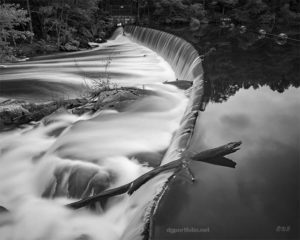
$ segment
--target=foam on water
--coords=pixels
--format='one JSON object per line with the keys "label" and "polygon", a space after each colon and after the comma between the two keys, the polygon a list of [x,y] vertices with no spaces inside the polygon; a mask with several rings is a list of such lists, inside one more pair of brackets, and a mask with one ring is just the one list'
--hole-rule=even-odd
{"label": "foam on water", "polygon": [[[153,29],[133,26],[130,26],[125,29],[128,37],[134,41],[144,45],[157,52],[170,64],[176,74],[177,79],[187,81],[193,82],[193,86],[190,91],[190,97],[179,126],[174,135],[166,153],[165,153],[161,165],[181,158],[181,154],[184,150],[189,148],[195,124],[201,105],[203,93],[203,73],[201,60],[199,54],[193,46],[184,40],[171,34]],[[134,217],[125,231],[122,239],[131,240],[133,239],[138,240],[145,239],[143,235],[147,234],[146,239],[153,239],[153,231],[155,224],[154,222],[156,210],[160,200],[168,186],[167,183],[175,171],[169,171],[155,177],[143,185],[138,192],[137,195],[141,196],[146,195],[150,197],[156,195],[151,201],[140,198],[139,206],[140,210]]]}
{"label": "foam on water", "polygon": [[[107,240],[124,239],[128,235],[141,233],[142,229],[128,227],[138,214],[145,211],[145,204],[154,198],[167,178],[164,174],[149,182],[148,191],[143,186],[130,197],[126,195],[115,197],[106,202],[95,204],[93,211],[86,209],[75,211],[65,208],[64,204],[129,182],[151,169],[128,156],[143,152],[157,152],[165,150],[169,146],[173,133],[179,126],[187,104],[187,99],[182,92],[173,86],[159,84],[166,80],[175,80],[175,75],[169,65],[153,51],[132,42],[122,35],[104,45],[108,49],[114,49],[116,55],[111,64],[111,70],[121,73],[132,73],[131,77],[111,79],[121,85],[141,85],[156,92],[156,96],[150,96],[132,104],[123,112],[108,110],[80,116],[76,116],[68,113],[54,114],[40,121],[20,129],[0,134],[0,204],[10,211],[5,213],[0,213],[0,239],[26,240],[45,239],[53,240],[84,239],[103,239]],[[82,80],[82,75],[73,73],[78,71],[73,63],[74,54],[63,58],[48,61],[23,63],[9,66],[1,75],[1,82],[37,76],[38,81],[54,81],[67,83]],[[103,65],[97,63],[97,54],[91,57],[83,56],[82,62],[78,53],[76,64],[85,72],[103,70]],[[63,64],[59,69],[57,63]],[[106,56],[99,51],[101,57]]]}

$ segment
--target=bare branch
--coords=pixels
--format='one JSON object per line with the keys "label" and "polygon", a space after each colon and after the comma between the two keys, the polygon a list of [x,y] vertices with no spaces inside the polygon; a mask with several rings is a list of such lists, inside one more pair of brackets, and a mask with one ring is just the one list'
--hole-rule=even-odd
{"label": "bare branch", "polygon": [[199,153],[193,153],[188,151],[183,153],[181,158],[156,168],[146,173],[139,177],[135,180],[129,183],[113,189],[106,190],[101,193],[81,200],[67,205],[66,206],[74,209],[78,209],[86,206],[96,202],[102,200],[106,199],[110,197],[126,193],[130,195],[139,188],[145,183],[160,173],[174,169],[175,170],[174,174],[183,168],[187,169],[188,173],[192,176],[192,181],[196,180],[189,168],[189,160],[200,161],[223,166],[234,167],[236,163],[231,160],[223,157],[240,149],[236,147],[241,146],[241,142],[232,142],[225,145],[212,149],[203,151]]}

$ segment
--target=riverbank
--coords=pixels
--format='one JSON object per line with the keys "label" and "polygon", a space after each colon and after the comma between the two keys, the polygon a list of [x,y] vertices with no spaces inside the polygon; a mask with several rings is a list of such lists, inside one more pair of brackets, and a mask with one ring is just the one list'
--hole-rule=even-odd
{"label": "riverbank", "polygon": [[102,33],[101,37],[98,36],[93,38],[89,37],[90,38],[79,36],[76,37],[58,45],[57,43],[57,39],[53,38],[48,40],[43,38],[33,39],[32,42],[24,41],[14,46],[8,46],[0,51],[0,64],[10,63],[14,63],[22,61],[26,61],[28,58],[41,57],[52,54],[66,53],[71,52],[78,52],[88,50],[96,47],[100,44],[105,43],[109,39],[116,29],[116,26],[110,25],[106,30],[106,31]]}
{"label": "riverbank", "polygon": [[59,46],[57,46],[56,42],[51,41],[47,41],[43,40],[37,40],[30,43],[24,43],[19,45],[13,49],[11,54],[0,54],[0,63],[4,64],[7,63],[15,63],[28,60],[29,58],[40,57],[46,56],[52,54],[56,54],[72,52],[78,52],[88,50],[94,48],[107,41],[108,40],[102,39],[97,39],[93,42],[83,41],[78,41],[74,40]]}

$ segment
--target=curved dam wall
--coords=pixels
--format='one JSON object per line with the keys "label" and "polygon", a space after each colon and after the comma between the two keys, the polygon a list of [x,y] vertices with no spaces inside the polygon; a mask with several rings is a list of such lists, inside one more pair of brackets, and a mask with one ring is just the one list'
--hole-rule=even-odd
{"label": "curved dam wall", "polygon": [[189,102],[181,123],[180,128],[176,133],[170,146],[163,160],[162,164],[164,164],[174,160],[180,152],[187,148],[193,132],[194,126],[200,107],[203,94],[203,71],[201,59],[196,49],[189,43],[183,39],[174,35],[161,31],[153,29],[134,26],[125,27],[126,36],[158,53],[161,56],[170,64],[175,73],[178,80],[183,80],[193,82]]}
{"label": "curved dam wall", "polygon": [[[162,31],[146,28],[134,26],[127,26],[124,30],[127,37],[136,42],[147,47],[156,52],[161,56],[170,64],[174,71],[178,80],[182,80],[189,81],[193,83],[191,88],[189,101],[185,112],[182,118],[179,129],[175,133],[168,149],[162,161],[162,165],[180,158],[183,151],[189,147],[197,117],[201,106],[201,102],[203,95],[203,72],[201,60],[197,50],[191,44],[180,38],[171,34]],[[167,182],[171,179],[172,172],[161,174],[145,184],[137,191],[137,195],[142,195],[152,190],[155,184],[156,194],[154,199],[149,199],[145,202],[145,206],[133,217],[131,222],[127,229],[123,235],[122,239],[130,240],[141,239],[151,239],[152,220],[152,216],[155,215],[156,207],[168,186]]]}

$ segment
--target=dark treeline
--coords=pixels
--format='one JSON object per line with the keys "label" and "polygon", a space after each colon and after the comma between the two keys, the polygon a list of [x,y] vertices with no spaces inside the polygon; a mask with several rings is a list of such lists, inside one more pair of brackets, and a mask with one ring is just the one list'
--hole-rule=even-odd
{"label": "dark treeline", "polygon": [[[283,41],[277,37],[280,33],[285,33],[289,38],[300,39],[300,1],[294,0],[220,0],[213,1],[197,0],[154,0],[147,3],[140,11],[140,24],[163,30],[179,36],[192,43],[204,57],[203,67],[206,86],[206,99],[215,102],[225,101],[236,93],[241,88],[247,89],[251,87],[256,89],[262,86],[269,86],[272,90],[282,93],[291,86],[300,87],[300,41],[295,41],[288,39]],[[272,34],[273,36],[258,35],[260,29]],[[229,18],[230,22],[223,25],[220,19]],[[245,26],[245,30],[242,34],[240,26]]]}
{"label": "dark treeline", "polygon": [[208,23],[217,22],[223,17],[230,17],[233,23],[256,27],[263,27],[266,31],[271,32],[278,26],[300,28],[300,1],[296,0],[214,0],[210,1],[204,0],[120,0],[116,1],[110,0],[0,0],[0,55],[1,61],[8,61],[14,56],[39,54],[61,50],[75,50],[88,47],[87,42],[105,38],[114,27],[110,14],[114,14],[106,7],[117,2],[122,7],[131,5],[131,14],[135,15],[137,24],[159,28],[166,26],[183,25],[189,25],[195,29]]}
{"label": "dark treeline", "polygon": [[145,0],[140,2],[140,22],[146,24],[150,21],[153,24],[166,24],[187,23],[193,21],[193,20],[203,22],[214,21],[225,15],[232,18],[235,21],[240,23],[263,24],[274,24],[278,23],[283,24],[293,24],[297,25],[300,24],[300,2],[297,0],[214,0],[210,1],[204,0]]}
{"label": "dark treeline", "polygon": [[[204,60],[204,77],[207,84],[208,94],[211,101],[216,102],[221,102],[225,101],[235,94],[240,89],[247,89],[251,87],[255,89],[259,88],[263,86],[267,86],[274,91],[281,93],[290,87],[300,87],[300,60],[299,47],[287,43],[286,45],[278,45],[273,39],[263,39],[259,40],[245,50],[239,44],[245,45],[246,40],[241,37],[224,36],[223,45],[218,44],[222,41],[215,42],[217,50],[208,55]],[[212,39],[209,43],[213,44]]]}
{"label": "dark treeline", "polygon": [[[37,51],[39,53],[56,51],[60,49],[67,50],[75,50],[81,47],[85,48],[88,47],[87,42],[92,40],[105,38],[111,30],[113,26],[109,20],[109,15],[101,7],[101,1],[97,0],[6,0],[1,2],[0,11],[0,22],[1,30],[0,45],[2,54],[2,58],[6,55],[14,55],[23,54],[17,51],[21,50],[27,54],[33,54]],[[18,48],[21,43],[22,48]]]}
{"label": "dark treeline", "polygon": [[[295,42],[291,40],[287,40],[285,44],[278,44],[276,37],[268,38],[263,38],[258,34],[247,31],[241,34],[238,28],[236,29],[224,28],[217,24],[208,24],[196,30],[186,27],[175,28],[169,26],[164,28],[164,31],[177,35],[192,43],[203,57],[203,64],[206,95],[207,101],[220,102],[225,101],[235,94],[240,89],[247,89],[251,87],[255,89],[259,88],[263,86],[267,86],[274,91],[281,93],[290,87],[300,87],[300,42]],[[298,38],[300,35],[300,30],[298,30]]]}

